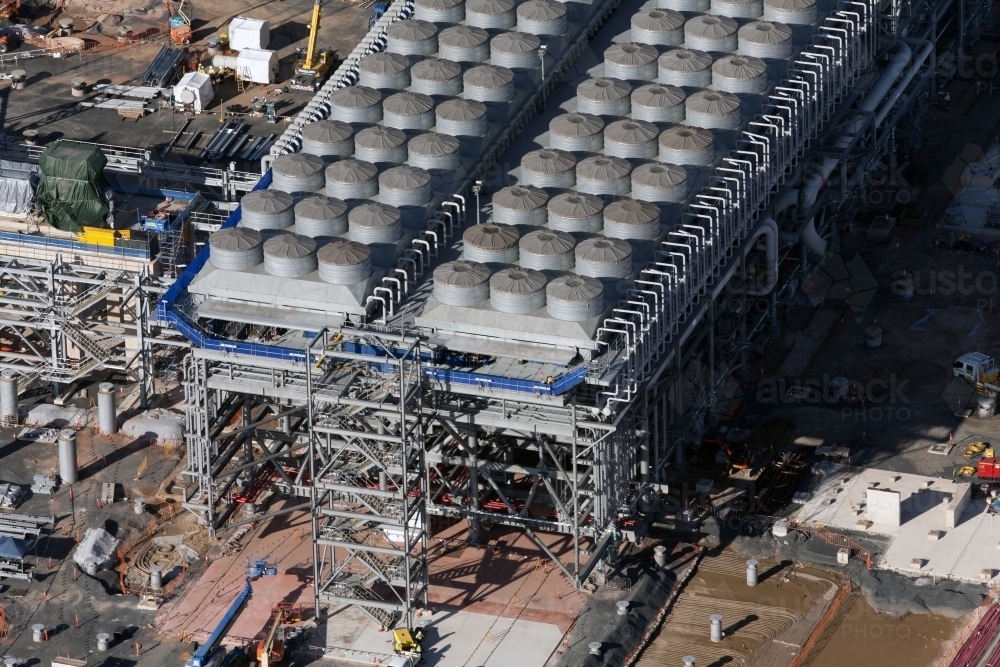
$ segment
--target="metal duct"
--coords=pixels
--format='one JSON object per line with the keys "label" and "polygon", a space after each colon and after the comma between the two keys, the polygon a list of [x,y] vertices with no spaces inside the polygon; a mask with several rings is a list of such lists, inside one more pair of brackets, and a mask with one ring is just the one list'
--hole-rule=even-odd
{"label": "metal duct", "polygon": [[320,157],[307,153],[292,153],[277,156],[272,163],[272,188],[289,193],[315,192],[324,186],[324,162]]}
{"label": "metal duct", "polygon": [[615,43],[604,51],[604,71],[605,77],[614,78],[630,81],[654,81],[657,76],[657,61],[658,53],[655,47],[642,43]]}
{"label": "metal duct", "polygon": [[464,0],[414,0],[414,17],[418,20],[440,23],[453,24],[462,21],[465,17],[465,11]]}
{"label": "metal duct", "polygon": [[547,219],[547,211],[546,206],[549,200],[548,194],[544,190],[528,185],[517,185],[504,188],[494,194],[492,198],[493,208],[493,220],[498,223],[513,225],[521,224],[538,226],[544,224]]}
{"label": "metal duct", "polygon": [[433,112],[434,104],[432,98],[424,94],[406,91],[390,95],[383,103],[383,122],[385,126],[402,130],[424,130],[432,128],[435,121]]}
{"label": "metal duct", "polygon": [[778,22],[790,25],[813,25],[818,19],[818,9],[816,0],[764,0],[763,16],[767,21]]}
{"label": "metal duct", "polygon": [[738,128],[741,120],[739,99],[735,94],[719,91],[699,91],[694,93],[685,100],[685,110],[687,122],[699,128],[731,130]]}
{"label": "metal duct", "polygon": [[632,272],[632,249],[630,244],[623,240],[615,238],[591,238],[581,242],[576,248],[576,271],[581,275],[596,278],[627,278]]}
{"label": "metal duct", "polygon": [[625,195],[631,190],[630,176],[632,168],[626,159],[610,156],[595,156],[583,160],[577,165],[576,184],[579,192],[595,195]]}
{"label": "metal duct", "polygon": [[550,35],[557,36],[566,34],[568,25],[567,10],[563,3],[550,0],[529,0],[516,8],[518,31],[539,35]]}
{"label": "metal duct", "polygon": [[714,136],[710,131],[700,128],[694,127],[674,126],[661,133],[659,140],[659,158],[661,162],[679,165],[708,166],[714,161]]}
{"label": "metal duct", "polygon": [[369,278],[372,272],[371,259],[371,249],[366,245],[350,240],[338,240],[327,244],[320,248],[317,254],[318,262],[318,275],[325,283],[344,285],[351,285],[359,283]]}
{"label": "metal duct", "polygon": [[664,46],[677,46],[684,42],[684,34],[683,27],[685,20],[681,13],[667,9],[651,9],[639,11],[631,17],[631,41],[639,43]]}
{"label": "metal duct", "polygon": [[604,148],[604,122],[599,116],[581,113],[571,113],[558,116],[549,121],[549,144],[551,148],[565,151],[595,153]]}
{"label": "metal duct", "polygon": [[437,106],[435,111],[436,115],[437,131],[446,134],[456,137],[476,137],[485,136],[488,128],[487,110],[484,104],[476,100],[459,98],[446,101]]}
{"label": "metal duct", "polygon": [[514,78],[514,73],[506,67],[500,67],[492,65],[480,65],[469,70],[463,75],[465,98],[485,102],[508,102],[513,99],[515,93]]}
{"label": "metal duct", "polygon": [[545,306],[546,298],[545,288],[546,284],[546,277],[541,272],[527,268],[519,267],[509,267],[499,271],[489,278],[491,305],[500,312],[515,314],[525,314],[533,312]]}
{"label": "metal duct", "polygon": [[[632,195],[637,199],[648,202],[669,203],[683,202],[687,195],[688,187],[686,170],[679,165],[662,164],[644,164],[632,171]],[[616,236],[609,233],[608,236]]]}
{"label": "metal duct", "polygon": [[688,48],[708,52],[731,52],[736,50],[738,42],[737,32],[738,28],[737,22],[730,18],[723,16],[699,15],[692,18],[686,22],[684,27],[685,37],[685,44]]}
{"label": "metal duct", "polygon": [[591,233],[600,231],[603,226],[603,215],[604,203],[599,197],[579,192],[569,192],[557,195],[550,200],[548,206],[548,224],[551,229],[566,232]]}
{"label": "metal duct", "polygon": [[705,87],[711,83],[711,73],[712,57],[705,52],[688,49],[674,49],[660,56],[658,60],[658,66],[659,80],[663,83],[676,86],[695,87]]}
{"label": "metal duct", "polygon": [[11,423],[18,424],[19,407],[18,398],[18,385],[17,374],[12,371],[3,371],[0,375],[0,419],[5,424]]}
{"label": "metal duct", "polygon": [[423,206],[430,202],[432,195],[432,178],[429,172],[418,167],[405,164],[400,166],[388,169],[379,175],[379,190],[381,202],[395,206]]}
{"label": "metal duct", "polygon": [[496,36],[490,41],[491,62],[496,65],[519,70],[528,70],[538,68],[541,63],[540,39],[533,34],[511,31]]}
{"label": "metal duct", "polygon": [[750,19],[760,18],[763,14],[763,0],[711,0],[711,9],[714,14],[731,18]]}
{"label": "metal duct", "polygon": [[387,29],[387,51],[409,56],[429,56],[438,51],[437,34],[437,27],[432,23],[417,19],[409,19],[390,23]]}
{"label": "metal duct", "polygon": [[565,232],[550,230],[537,230],[527,234],[521,238],[519,245],[521,266],[536,270],[565,271],[574,267],[574,251],[576,243],[572,235]]}
{"label": "metal duct", "polygon": [[378,192],[377,169],[375,165],[358,159],[351,158],[335,163],[326,169],[326,193],[330,196],[343,200],[360,199],[367,199],[375,196]]}
{"label": "metal duct", "polygon": [[406,134],[397,128],[376,125],[361,130],[355,137],[355,155],[357,159],[375,164],[402,164],[407,159]]}
{"label": "metal duct", "polygon": [[553,279],[546,287],[546,298],[547,312],[556,319],[567,321],[586,321],[600,316],[604,311],[604,287],[600,281],[590,277],[571,275],[565,275]]}
{"label": "metal duct", "polygon": [[296,233],[309,237],[332,236],[338,235],[346,232],[348,228],[347,215],[347,205],[342,200],[322,195],[313,195],[302,200],[294,206],[295,226]]}
{"label": "metal duct", "polygon": [[680,12],[701,12],[708,11],[710,7],[710,0],[656,0],[656,7],[663,9],[668,9]]}
{"label": "metal duct", "polygon": [[[638,201],[631,199],[619,199],[607,206],[604,210],[604,236],[613,239],[617,239],[643,241],[652,240],[658,237],[660,232],[660,211],[658,206],[644,201]],[[594,273],[588,273],[585,269],[578,268],[579,272],[598,277],[604,276]],[[599,257],[605,257],[608,253],[602,253]],[[629,269],[626,273],[630,272],[631,259],[629,262]]]}
{"label": "metal duct", "polygon": [[433,291],[435,299],[442,304],[457,306],[471,306],[489,299],[489,283],[490,271],[484,264],[462,260],[458,260],[440,265],[433,271]]}
{"label": "metal duct", "polygon": [[365,244],[394,244],[402,237],[401,211],[394,206],[382,203],[369,202],[352,209],[348,215],[350,240]]}
{"label": "metal duct", "polygon": [[785,60],[791,56],[793,48],[791,29],[786,24],[766,21],[755,21],[741,27],[738,32],[739,52],[744,55],[777,60]]}
{"label": "metal duct", "polygon": [[471,261],[487,264],[491,263],[510,264],[517,261],[519,256],[518,245],[521,236],[514,226],[492,223],[473,225],[463,233],[463,241],[464,245],[462,258]]}
{"label": "metal duct", "polygon": [[428,170],[451,171],[457,169],[460,164],[460,142],[452,136],[439,133],[425,133],[415,137],[408,142],[408,162],[413,166]]}
{"label": "metal duct", "polygon": [[116,395],[114,384],[107,382],[99,384],[98,393],[98,420],[100,432],[109,435],[117,433],[118,429],[117,422]]}
{"label": "metal duct", "polygon": [[451,61],[438,59],[429,59],[416,63],[411,70],[411,87],[414,92],[422,93],[427,95],[454,96],[459,94],[462,90],[461,66]]}
{"label": "metal duct", "polygon": [[76,432],[71,429],[64,429],[59,432],[58,439],[58,448],[59,474],[62,484],[73,484],[79,481],[78,470]]}
{"label": "metal duct", "polygon": [[220,269],[235,271],[245,271],[263,262],[263,242],[261,234],[256,230],[242,226],[223,229],[212,233],[209,238],[210,253],[209,258],[213,265]]}
{"label": "metal duct", "polygon": [[410,62],[405,56],[395,53],[380,51],[363,57],[358,61],[359,81],[362,86],[378,89],[402,90],[410,85]]}
{"label": "metal duct", "polygon": [[646,121],[625,119],[613,122],[604,129],[604,149],[606,155],[623,158],[646,159],[654,158],[658,155],[657,140],[660,131],[654,124]]}
{"label": "metal duct", "polygon": [[312,238],[291,233],[282,233],[272,237],[264,243],[264,267],[266,272],[277,277],[292,278],[300,277],[317,270],[317,260],[316,256],[317,244]]}
{"label": "metal duct", "polygon": [[274,229],[283,229],[291,226],[294,221],[294,200],[290,194],[281,191],[271,190],[259,190],[253,191],[242,197],[240,206],[242,211],[241,225],[255,230]]}
{"label": "metal duct", "polygon": [[753,94],[761,94],[765,92],[767,87],[767,65],[763,60],[750,56],[729,55],[719,59],[713,65],[713,85],[716,90],[732,93]]}
{"label": "metal duct", "polygon": [[484,29],[462,25],[448,27],[441,32],[438,39],[439,45],[439,54],[442,58],[456,62],[463,62],[482,63],[490,56],[489,35]]}
{"label": "metal duct", "polygon": [[607,78],[599,78],[585,81],[577,87],[577,112],[619,117],[627,115],[630,111],[630,97],[632,89],[628,83],[622,80]]}
{"label": "metal duct", "polygon": [[321,120],[306,124],[302,129],[302,152],[323,157],[331,156],[340,157],[348,157],[354,153],[353,128],[345,122],[333,120]]}
{"label": "metal duct", "polygon": [[541,188],[571,188],[575,182],[575,175],[576,159],[571,153],[557,149],[541,149],[527,153],[521,160],[521,183]]}
{"label": "metal duct", "polygon": [[382,116],[382,95],[378,90],[362,86],[348,86],[335,91],[330,97],[329,101],[332,119],[349,123],[372,124],[380,120]]}
{"label": "metal duct", "polygon": [[647,84],[636,89],[631,96],[632,119],[657,123],[675,123],[684,120],[685,112],[684,102],[687,94],[679,87],[660,84]]}
{"label": "metal duct", "polygon": [[469,0],[466,4],[466,23],[471,26],[485,29],[506,30],[514,27],[517,21],[514,0]]}

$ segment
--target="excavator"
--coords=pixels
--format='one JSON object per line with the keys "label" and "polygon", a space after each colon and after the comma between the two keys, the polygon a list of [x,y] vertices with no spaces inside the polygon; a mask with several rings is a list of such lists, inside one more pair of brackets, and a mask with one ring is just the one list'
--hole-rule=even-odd
{"label": "excavator", "polygon": [[328,73],[339,64],[335,51],[331,49],[317,49],[317,42],[322,10],[322,0],[315,0],[310,25],[310,32],[307,48],[299,53],[299,58],[296,64],[295,75],[291,88],[314,91],[318,90]]}

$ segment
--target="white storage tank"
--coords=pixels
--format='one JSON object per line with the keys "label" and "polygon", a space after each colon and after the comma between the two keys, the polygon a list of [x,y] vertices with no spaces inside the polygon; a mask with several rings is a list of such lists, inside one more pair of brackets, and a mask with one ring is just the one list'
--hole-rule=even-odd
{"label": "white storage tank", "polygon": [[533,34],[513,31],[509,31],[496,36],[490,42],[491,60],[493,64],[516,70],[529,70],[537,68],[541,65],[541,40]]}
{"label": "white storage tank", "polygon": [[369,278],[372,272],[371,263],[371,250],[367,245],[349,240],[338,240],[326,244],[320,248],[317,254],[318,264],[318,275],[323,281],[331,284],[350,285],[359,283]]}
{"label": "white storage tank", "polygon": [[457,169],[460,164],[460,143],[458,139],[449,135],[429,132],[416,136],[408,142],[408,162],[413,166],[432,171],[451,171]]}
{"label": "white storage tank", "polygon": [[366,244],[394,244],[402,237],[401,213],[397,207],[386,204],[374,202],[367,202],[351,210],[348,215],[350,240]]}
{"label": "white storage tank", "polygon": [[[660,212],[659,207],[652,203],[630,199],[619,199],[607,206],[604,210],[604,233],[607,238],[628,240],[645,241],[656,239],[660,232]],[[596,277],[606,277],[596,273],[587,273]],[[584,268],[580,272],[587,272]],[[613,277],[624,277],[616,275]],[[592,255],[587,258],[595,257]]]}
{"label": "white storage tank", "polygon": [[240,51],[244,49],[266,49],[270,43],[269,21],[265,20],[250,18],[240,16],[232,19],[229,24],[228,33],[229,48],[235,51]]}
{"label": "white storage tank", "polygon": [[518,244],[521,236],[514,226],[492,223],[471,226],[463,234],[463,259],[486,264],[492,263],[509,264],[516,262],[518,258]]}
{"label": "white storage tank", "polygon": [[748,94],[761,94],[765,92],[767,87],[767,64],[762,60],[753,56],[729,55],[719,59],[713,65],[713,87],[717,90],[731,93]]}
{"label": "white storage tank", "polygon": [[206,74],[198,72],[187,72],[174,87],[174,99],[186,105],[190,105],[195,113],[200,113],[209,106],[210,102],[214,99],[214,91],[210,77]]}
{"label": "white storage tank", "polygon": [[709,52],[731,52],[736,50],[738,42],[737,32],[739,27],[736,21],[728,17],[707,15],[694,16],[686,22],[684,27],[685,35],[685,43],[688,48]]}
{"label": "white storage tank", "polygon": [[566,192],[552,198],[547,206],[548,216],[548,226],[554,230],[573,233],[592,233],[600,231],[603,226],[603,215],[604,203],[600,197],[580,192]]}
{"label": "white storage tank", "polygon": [[272,163],[272,188],[290,193],[314,192],[323,188],[325,182],[324,175],[324,162],[320,157],[307,153],[289,153],[276,157]]}
{"label": "white storage tank", "polygon": [[604,286],[599,280],[585,276],[571,275],[565,275],[553,279],[546,287],[546,301],[547,311],[553,318],[566,321],[585,321],[601,316],[604,311]]}
{"label": "white storage tank", "polygon": [[244,271],[260,264],[263,260],[263,242],[261,234],[256,230],[244,227],[231,227],[214,232],[209,236],[210,256],[210,262],[219,269],[236,271]]}
{"label": "white storage tank", "polygon": [[429,95],[448,96],[454,96],[460,94],[463,86],[461,65],[451,61],[439,59],[424,59],[411,67],[411,87],[413,91]]}
{"label": "white storage tank", "polygon": [[349,158],[337,162],[328,167],[325,172],[326,182],[326,192],[329,196],[344,200],[373,198],[378,192],[377,169],[374,164],[353,158]]}
{"label": "white storage tank", "polygon": [[270,238],[264,244],[264,267],[266,272],[277,277],[292,278],[301,277],[317,270],[316,243],[312,238],[290,233],[281,233]]}
{"label": "white storage tank", "polygon": [[480,65],[469,70],[463,75],[465,98],[481,101],[498,103],[511,101],[515,95],[514,74],[509,68],[492,65]]}
{"label": "white storage tank", "polygon": [[343,121],[347,123],[372,124],[382,119],[382,95],[377,89],[360,86],[349,86],[335,91],[330,95],[331,117],[335,120]]}
{"label": "white storage tank", "polygon": [[521,224],[538,226],[544,224],[547,219],[546,206],[549,200],[548,194],[542,189],[528,185],[517,185],[504,188],[495,193],[492,198],[493,210],[493,218],[495,222],[511,225]]}
{"label": "white storage tank", "polygon": [[659,130],[654,124],[646,121],[625,119],[612,122],[606,127],[604,133],[604,148],[606,156],[613,156],[623,158],[646,159],[656,158],[658,152],[657,141]]}
{"label": "white storage tank", "polygon": [[452,24],[462,21],[465,16],[465,5],[464,0],[414,0],[414,15],[416,19],[436,23]]}
{"label": "white storage tank", "polygon": [[580,84],[577,88],[577,112],[586,113],[604,116],[626,116],[630,111],[630,96],[633,88],[627,83],[621,79],[604,78],[590,79]]}
{"label": "white storage tank", "polygon": [[687,175],[686,170],[681,166],[663,163],[641,165],[632,172],[632,194],[635,198],[646,202],[667,203],[676,203],[681,202],[686,198],[688,190]]}
{"label": "white storage tank", "polygon": [[522,237],[519,244],[520,261],[521,266],[537,270],[564,271],[571,269],[574,264],[574,251],[576,244],[574,237],[568,233],[559,231],[542,229],[531,232]]}
{"label": "white storage tank", "polygon": [[304,198],[294,206],[295,226],[295,232],[301,235],[311,237],[332,236],[345,233],[348,228],[346,203],[339,199],[319,194]]}
{"label": "white storage tank", "polygon": [[378,89],[402,90],[410,85],[409,60],[403,55],[386,51],[382,51],[363,56],[358,63],[359,81],[362,86]]}
{"label": "white storage tank", "polygon": [[546,278],[541,272],[523,267],[508,267],[500,270],[490,278],[490,297],[491,305],[500,312],[515,314],[525,314],[533,312],[545,306],[546,298],[545,290]]}
{"label": "white storage tank", "polygon": [[711,73],[712,57],[707,53],[690,49],[674,49],[660,56],[658,60],[659,81],[670,85],[688,87],[705,87],[711,83]]}
{"label": "white storage tank", "polygon": [[458,98],[445,101],[435,108],[437,131],[446,134],[456,137],[476,137],[485,136],[488,128],[487,110],[484,104],[476,100]]}
{"label": "white storage tank", "polygon": [[404,91],[389,96],[383,103],[383,122],[385,126],[402,130],[423,130],[430,129],[434,124],[434,100],[426,94]]}
{"label": "white storage tank", "polygon": [[438,266],[433,273],[433,293],[436,300],[444,305],[463,306],[471,306],[489,300],[489,283],[490,271],[485,265],[465,260],[457,260]]}
{"label": "white storage tank", "polygon": [[276,229],[284,229],[290,227],[294,221],[294,201],[291,195],[282,191],[270,190],[257,190],[244,195],[241,200],[241,225],[255,230]]}
{"label": "white storage tank", "polygon": [[696,127],[674,126],[661,133],[659,140],[660,153],[658,158],[662,162],[679,165],[704,166],[710,165],[714,159],[714,135],[708,130]]}
{"label": "white storage tank", "polygon": [[557,116],[550,121],[549,128],[549,144],[550,148],[573,152],[595,153],[604,148],[604,133],[605,123],[599,116],[583,113],[571,113]]}
{"label": "white storage tank", "polygon": [[387,51],[409,56],[430,56],[438,50],[437,34],[438,30],[434,24],[427,21],[416,19],[408,19],[389,23],[387,30]]}
{"label": "white storage tank", "polygon": [[711,0],[711,8],[713,13],[722,16],[726,16],[731,18],[748,19],[753,19],[761,17],[763,13],[763,0]]}
{"label": "white storage tank", "polygon": [[766,21],[754,21],[741,27],[738,32],[738,47],[741,54],[764,59],[785,60],[791,56],[793,48],[791,28],[782,23]]}
{"label": "white storage tank", "polygon": [[577,166],[577,177],[576,181],[577,191],[594,195],[625,195],[631,190],[630,176],[632,168],[627,160],[611,156],[594,156],[582,160]]}
{"label": "white storage tank", "polygon": [[489,34],[484,29],[465,25],[456,25],[444,29],[438,37],[439,47],[439,55],[443,58],[455,62],[482,63],[490,57]]}
{"label": "white storage tank", "polygon": [[379,190],[381,202],[395,206],[422,206],[429,203],[432,197],[431,174],[425,170],[408,164],[388,169],[379,175]]}
{"label": "white storage tank", "polygon": [[352,127],[347,123],[335,120],[319,120],[304,125],[302,129],[302,152],[323,157],[348,157],[354,153],[354,132]]}
{"label": "white storage tank", "polygon": [[741,123],[740,100],[735,94],[719,91],[707,91],[703,90],[694,93],[685,100],[685,111],[687,122],[699,128],[729,130],[737,129]]}
{"label": "white storage tank", "polygon": [[515,0],[468,0],[466,4],[466,21],[468,25],[485,29],[508,30],[516,25]]}
{"label": "white storage tank", "polygon": [[627,278],[632,272],[632,249],[630,244],[623,240],[615,238],[591,238],[581,242],[576,248],[576,271],[581,275],[597,278]]}
{"label": "white storage tank", "polygon": [[518,31],[539,35],[550,35],[555,36],[564,35],[567,31],[568,25],[567,10],[563,3],[550,0],[528,0],[516,8]]}
{"label": "white storage tank", "polygon": [[401,130],[391,127],[374,125],[360,131],[355,137],[355,155],[357,159],[374,164],[402,164],[407,159],[406,134]]}
{"label": "white storage tank", "polygon": [[677,123],[684,119],[685,111],[684,102],[687,94],[679,87],[662,84],[647,84],[634,90],[631,97],[632,119],[657,123]]}
{"label": "white storage tank", "polygon": [[818,19],[818,10],[816,0],[764,0],[763,18],[768,21],[783,23],[789,25],[813,25]]}
{"label": "white storage tank", "polygon": [[710,0],[656,0],[656,7],[663,9],[668,9],[680,12],[703,12],[709,10],[710,6]]}
{"label": "white storage tank", "polygon": [[526,154],[521,161],[521,183],[541,188],[568,188],[573,186],[575,182],[575,175],[576,159],[571,153],[557,149],[540,149]]}
{"label": "white storage tank", "polygon": [[632,81],[654,81],[657,76],[657,63],[658,53],[655,47],[648,44],[628,42],[624,43],[616,43],[606,49],[604,53],[604,77]]}
{"label": "white storage tank", "polygon": [[677,46],[684,42],[683,26],[685,21],[684,16],[679,12],[667,9],[654,9],[640,10],[631,17],[631,41],[639,43],[663,46]]}

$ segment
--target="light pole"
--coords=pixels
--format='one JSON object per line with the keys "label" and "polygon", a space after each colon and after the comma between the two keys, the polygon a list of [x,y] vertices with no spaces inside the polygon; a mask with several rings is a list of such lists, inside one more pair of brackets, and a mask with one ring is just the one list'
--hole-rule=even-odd
{"label": "light pole", "polygon": [[477,180],[474,184],[472,189],[474,194],[476,198],[476,224],[479,225],[480,223],[480,213],[481,209],[480,200],[480,194],[482,185],[482,181]]}
{"label": "light pole", "polygon": [[545,57],[547,50],[547,46],[544,44],[540,45],[541,59],[541,79],[542,95],[543,107],[546,100],[545,69]]}

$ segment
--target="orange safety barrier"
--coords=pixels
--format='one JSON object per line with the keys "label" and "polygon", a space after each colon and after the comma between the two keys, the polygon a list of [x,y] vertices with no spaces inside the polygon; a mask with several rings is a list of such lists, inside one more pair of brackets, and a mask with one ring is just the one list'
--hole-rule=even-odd
{"label": "orange safety barrier", "polygon": [[837,594],[827,610],[816,625],[805,643],[792,659],[788,667],[799,667],[806,659],[809,653],[822,636],[827,628],[837,615],[843,603],[850,595],[852,591],[852,587],[849,580],[840,590]]}

